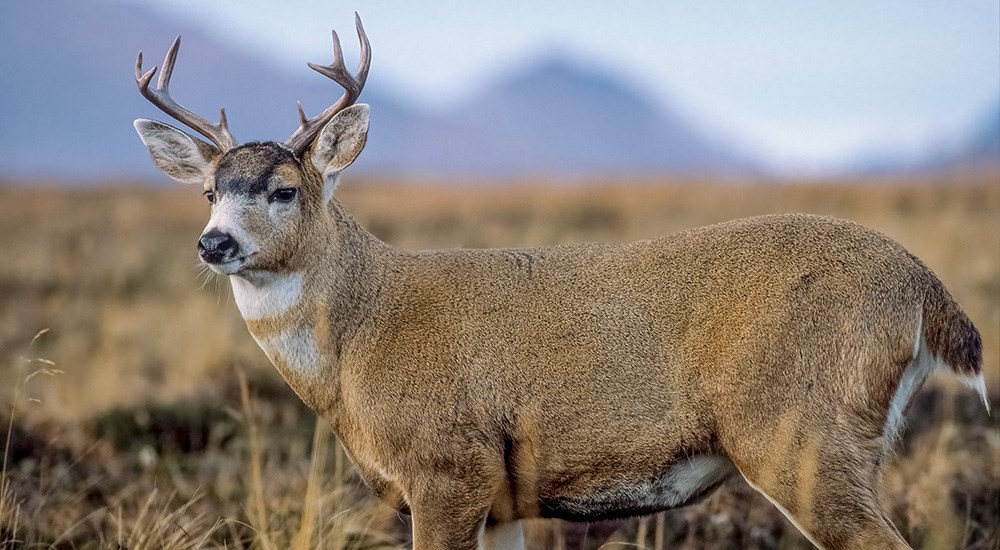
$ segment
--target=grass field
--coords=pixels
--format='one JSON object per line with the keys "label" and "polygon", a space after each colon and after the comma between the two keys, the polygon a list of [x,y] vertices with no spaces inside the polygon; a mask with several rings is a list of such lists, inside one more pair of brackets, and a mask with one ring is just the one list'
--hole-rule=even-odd
{"label": "grass field", "polygon": [[[5,442],[0,483],[0,548],[166,547],[355,548],[400,547],[408,544],[407,520],[372,500],[328,431],[296,399],[251,340],[234,305],[227,281],[204,274],[196,261],[195,242],[207,219],[208,205],[195,189],[122,188],[74,191],[0,186],[0,404],[0,445]],[[382,239],[407,248],[525,246],[592,240],[619,241],[658,236],[685,228],[753,214],[798,211],[828,214],[857,220],[897,239],[936,271],[983,333],[987,381],[994,403],[1000,402],[1000,188],[991,177],[968,177],[959,182],[780,185],[620,184],[576,187],[536,184],[481,188],[394,186],[376,181],[348,181],[338,193],[363,224]],[[914,545],[929,548],[1000,548],[1000,415],[988,417],[972,393],[943,376],[926,385],[910,409],[908,431],[886,476],[884,498],[899,528]],[[696,548],[806,548],[810,546],[773,507],[735,479],[701,503],[648,519],[581,525],[534,521],[528,526],[532,548],[663,547]]]}

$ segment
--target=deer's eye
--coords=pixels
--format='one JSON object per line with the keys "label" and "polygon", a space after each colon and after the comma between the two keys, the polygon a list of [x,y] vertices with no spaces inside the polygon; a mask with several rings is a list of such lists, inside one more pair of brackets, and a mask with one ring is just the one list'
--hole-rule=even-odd
{"label": "deer's eye", "polygon": [[203,194],[207,199],[209,202],[214,204],[216,198],[215,193],[211,190],[206,190]]}
{"label": "deer's eye", "polygon": [[295,188],[282,188],[275,191],[270,195],[269,200],[272,202],[278,201],[277,202],[287,203],[291,201],[295,198],[297,191]]}

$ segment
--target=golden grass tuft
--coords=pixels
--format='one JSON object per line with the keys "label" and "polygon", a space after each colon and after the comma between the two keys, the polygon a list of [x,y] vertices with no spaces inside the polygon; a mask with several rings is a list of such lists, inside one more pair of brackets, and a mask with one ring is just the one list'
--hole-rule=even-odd
{"label": "golden grass tuft", "polygon": [[262,447],[249,394],[249,390],[245,374],[242,370],[238,372],[241,401],[249,438],[249,457],[251,466],[250,491],[252,499],[249,504],[252,510],[251,517],[257,537],[257,542],[265,549],[275,548],[275,545],[271,542],[267,508],[265,501],[262,467]]}

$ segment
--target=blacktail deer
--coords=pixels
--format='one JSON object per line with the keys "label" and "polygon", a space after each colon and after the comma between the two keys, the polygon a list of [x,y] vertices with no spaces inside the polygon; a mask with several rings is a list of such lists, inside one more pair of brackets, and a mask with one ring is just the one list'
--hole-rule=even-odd
{"label": "blacktail deer", "polygon": [[170,46],[155,88],[139,57],[135,73],[140,92],[159,108],[207,138],[211,144],[158,121],[138,119],[134,125],[157,166],[176,181],[203,186],[213,213],[198,243],[201,260],[228,278],[249,331],[292,389],[333,427],[363,478],[380,498],[413,516],[413,545],[418,549],[524,546],[520,519],[546,517],[585,521],[645,514],[693,502],[738,473],[777,506],[815,545],[827,548],[907,548],[878,499],[880,471],[890,457],[910,399],[933,370],[943,366],[972,384],[988,407],[981,367],[981,336],[938,278],[894,240],[854,223],[810,215],[774,215],[742,219],[641,242],[515,249],[407,251],[383,243],[359,225],[333,195],[340,175],[358,157],[366,142],[370,107],[356,103],[371,65],[369,43],[358,19],[362,61],[355,76],[346,69],[335,32],[333,65],[311,67],[347,90],[336,103],[311,120],[300,110],[301,126],[287,141],[237,144],[223,115],[216,125],[175,103],[167,91],[180,42]]}

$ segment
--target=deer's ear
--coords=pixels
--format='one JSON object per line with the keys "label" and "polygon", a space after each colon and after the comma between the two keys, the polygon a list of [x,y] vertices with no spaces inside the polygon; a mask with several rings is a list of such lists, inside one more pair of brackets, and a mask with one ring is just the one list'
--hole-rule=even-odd
{"label": "deer's ear", "polygon": [[369,124],[369,106],[365,104],[356,104],[346,108],[335,115],[319,134],[313,146],[311,161],[314,167],[324,176],[324,194],[327,200],[331,197],[340,173],[354,162],[365,146]]}
{"label": "deer's ear", "polygon": [[220,154],[217,148],[174,127],[157,121],[137,118],[134,122],[134,127],[148,150],[153,161],[160,170],[173,179],[183,184],[203,184],[206,178],[210,175],[212,162]]}

